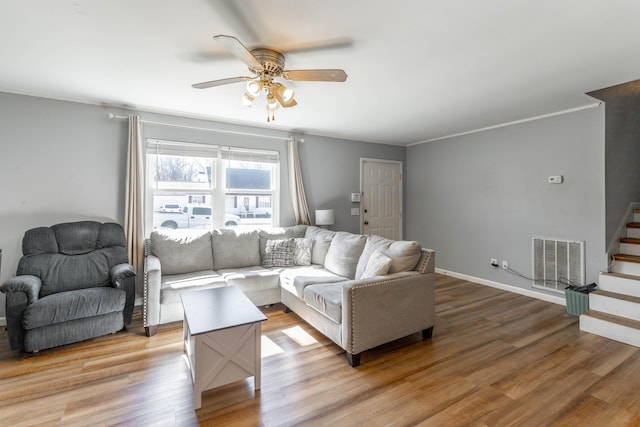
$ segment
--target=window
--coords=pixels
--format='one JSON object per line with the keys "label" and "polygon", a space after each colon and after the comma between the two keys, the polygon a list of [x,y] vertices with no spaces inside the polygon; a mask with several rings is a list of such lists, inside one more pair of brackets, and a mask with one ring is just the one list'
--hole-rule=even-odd
{"label": "window", "polygon": [[277,213],[274,209],[279,198],[279,160],[277,152],[147,139],[146,171],[147,189],[145,204],[147,208],[146,229],[167,228],[195,228],[238,227],[251,228],[277,225]]}

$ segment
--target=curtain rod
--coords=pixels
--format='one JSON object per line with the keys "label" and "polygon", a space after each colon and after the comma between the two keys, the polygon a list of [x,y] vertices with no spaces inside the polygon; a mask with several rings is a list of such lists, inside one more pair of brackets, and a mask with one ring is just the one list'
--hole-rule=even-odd
{"label": "curtain rod", "polygon": [[[146,120],[141,119],[140,122],[143,123],[165,126],[183,128],[195,130],[209,131],[214,132],[247,136],[257,137],[269,139],[282,140],[288,141],[290,137],[279,137],[259,134],[236,131],[227,130],[223,129],[216,129],[184,125],[161,122],[152,121]],[[115,115],[114,113],[108,113],[107,116],[110,119],[124,119],[128,120],[128,117],[124,116]],[[298,138],[297,139],[299,142],[304,143],[304,139]]]}

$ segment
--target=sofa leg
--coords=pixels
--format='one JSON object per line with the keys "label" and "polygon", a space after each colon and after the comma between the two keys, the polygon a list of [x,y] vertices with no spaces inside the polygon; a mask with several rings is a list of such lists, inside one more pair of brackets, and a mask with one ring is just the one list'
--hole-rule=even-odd
{"label": "sofa leg", "polygon": [[355,354],[351,354],[353,353],[346,352],[346,356],[349,364],[352,367],[356,367],[360,365],[360,359],[361,353]]}
{"label": "sofa leg", "polygon": [[431,338],[432,338],[433,332],[433,325],[431,328],[425,329],[422,330],[422,334],[423,340],[427,340]]}
{"label": "sofa leg", "polygon": [[157,332],[157,325],[151,325],[145,327],[145,333],[147,337],[149,337],[154,336]]}
{"label": "sofa leg", "polygon": [[283,312],[285,313],[289,313],[293,311],[288,307],[285,305],[283,305]]}

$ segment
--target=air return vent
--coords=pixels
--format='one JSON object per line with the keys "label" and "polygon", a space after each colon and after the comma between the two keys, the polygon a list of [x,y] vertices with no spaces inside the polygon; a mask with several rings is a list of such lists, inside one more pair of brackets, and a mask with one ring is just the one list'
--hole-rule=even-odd
{"label": "air return vent", "polygon": [[569,284],[580,285],[585,285],[584,241],[576,241],[562,240],[539,237],[532,238],[533,256],[533,276],[534,278],[533,287],[543,289],[552,290],[563,292],[565,287]]}

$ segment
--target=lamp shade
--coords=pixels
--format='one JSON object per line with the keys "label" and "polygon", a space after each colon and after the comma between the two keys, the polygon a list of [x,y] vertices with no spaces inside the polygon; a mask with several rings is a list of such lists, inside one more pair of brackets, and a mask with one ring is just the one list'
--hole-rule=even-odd
{"label": "lamp shade", "polygon": [[315,213],[315,219],[316,225],[330,225],[334,224],[334,210],[332,209],[324,209],[322,210],[316,210]]}

